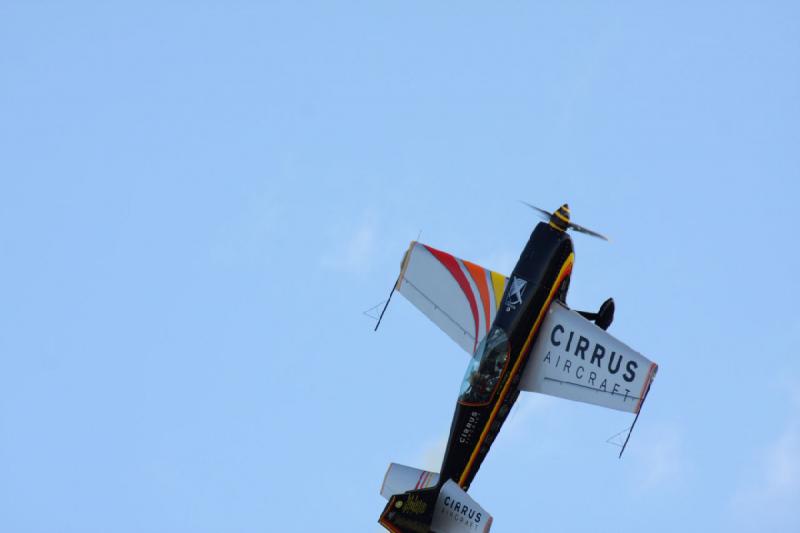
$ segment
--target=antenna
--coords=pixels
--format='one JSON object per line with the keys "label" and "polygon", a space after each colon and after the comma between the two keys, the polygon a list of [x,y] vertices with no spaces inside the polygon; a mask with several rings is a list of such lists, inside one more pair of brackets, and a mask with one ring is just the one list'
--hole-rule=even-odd
{"label": "antenna", "polygon": [[[652,383],[652,379],[648,384],[647,388],[642,398],[642,402],[636,415],[629,429],[626,437],[620,451],[618,458],[621,459],[622,455],[625,450],[633,430],[637,422],[643,406],[650,389]],[[624,429],[623,431],[611,437],[608,442],[618,436],[624,433]],[[618,444],[611,442],[611,444],[619,445]]]}
{"label": "antenna", "polygon": [[373,331],[377,331],[378,328],[382,320],[382,318],[391,300],[392,296],[396,289],[397,283],[395,282],[392,287],[391,291],[387,300],[378,318],[378,321]]}

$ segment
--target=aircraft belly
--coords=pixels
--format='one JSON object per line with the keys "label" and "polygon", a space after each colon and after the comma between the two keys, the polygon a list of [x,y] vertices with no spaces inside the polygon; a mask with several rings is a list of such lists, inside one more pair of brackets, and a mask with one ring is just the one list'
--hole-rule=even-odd
{"label": "aircraft belly", "polygon": [[[524,369],[524,364],[520,364],[514,375],[510,377],[512,382],[504,395],[497,394],[494,400],[490,404],[481,406],[472,406],[459,403],[457,404],[447,452],[440,479],[444,480],[448,478],[455,479],[466,490],[480,467],[516,400],[519,394],[519,384],[521,373]],[[469,467],[470,472],[465,480],[461,480],[463,472]],[[500,384],[499,389],[505,388],[507,378]]]}
{"label": "aircraft belly", "polygon": [[[489,450],[519,394],[519,384],[531,350],[547,308],[561,286],[568,281],[573,259],[571,242],[545,229],[543,233],[535,231],[512,274],[493,326],[503,328],[509,335],[512,349],[507,368],[490,402],[484,405],[473,405],[457,402],[448,444],[441,471],[440,483],[448,478],[456,481],[466,491]],[[524,295],[512,294],[515,287],[521,292],[526,284],[528,290]],[[523,283],[515,284],[514,280],[518,276]]]}

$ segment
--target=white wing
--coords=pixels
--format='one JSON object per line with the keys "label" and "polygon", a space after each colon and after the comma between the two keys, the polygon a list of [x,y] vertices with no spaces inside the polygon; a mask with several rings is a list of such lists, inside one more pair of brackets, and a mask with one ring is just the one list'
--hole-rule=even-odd
{"label": "white wing", "polygon": [[521,389],[630,412],[637,413],[657,371],[657,365],[575,312],[554,301],[542,325],[520,384]]}
{"label": "white wing", "polygon": [[401,294],[419,309],[468,353],[472,355],[477,344],[486,334],[494,318],[506,284],[506,278],[502,275],[418,242],[412,242],[404,257],[396,287]]}

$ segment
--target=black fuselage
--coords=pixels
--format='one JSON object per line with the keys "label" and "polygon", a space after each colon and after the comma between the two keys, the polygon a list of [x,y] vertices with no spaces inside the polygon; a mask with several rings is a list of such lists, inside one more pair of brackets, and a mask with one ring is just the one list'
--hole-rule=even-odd
{"label": "black fuselage", "polygon": [[466,490],[469,486],[519,394],[519,383],[544,315],[553,299],[565,300],[574,257],[572,242],[567,233],[547,223],[540,223],[535,228],[508,280],[502,299],[490,331],[500,328],[508,338],[508,350],[502,370],[489,397],[477,402],[471,401],[469,395],[461,395],[456,405],[449,438],[441,469],[440,484],[451,478]]}

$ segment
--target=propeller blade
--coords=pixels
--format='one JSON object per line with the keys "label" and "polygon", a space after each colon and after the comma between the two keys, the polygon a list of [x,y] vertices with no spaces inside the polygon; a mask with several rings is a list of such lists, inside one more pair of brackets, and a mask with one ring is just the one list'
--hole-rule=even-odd
{"label": "propeller blade", "polygon": [[602,239],[606,241],[609,241],[608,237],[584,227],[574,223],[570,222],[569,227],[574,230],[580,232]]}
{"label": "propeller blade", "polygon": [[[611,241],[608,237],[587,228],[571,222],[568,223],[568,228],[592,236],[599,238],[606,241]],[[520,200],[520,202],[537,212],[543,220],[551,220],[553,214],[545,210],[528,203]]]}
{"label": "propeller blade", "polygon": [[519,201],[522,203],[532,209],[536,211],[541,215],[543,219],[548,220],[549,220],[552,215],[551,213],[547,211],[532,205],[526,202],[522,201]]}

